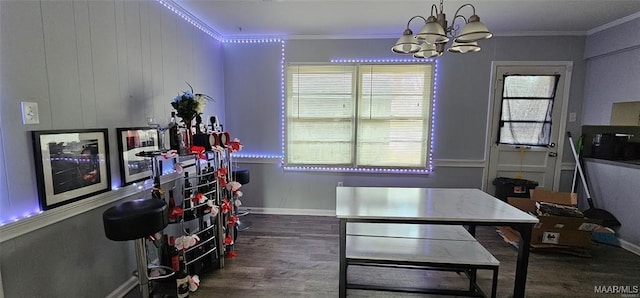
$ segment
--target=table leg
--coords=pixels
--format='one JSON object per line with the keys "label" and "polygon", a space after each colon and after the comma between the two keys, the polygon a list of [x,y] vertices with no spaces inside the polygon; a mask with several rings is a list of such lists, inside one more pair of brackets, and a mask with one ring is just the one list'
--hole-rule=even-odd
{"label": "table leg", "polygon": [[[471,269],[469,272],[469,276],[470,282],[469,291],[475,291],[475,285],[477,281],[477,269]],[[467,229],[470,234],[475,238],[476,230],[476,226],[474,225],[469,225]]]}
{"label": "table leg", "polygon": [[532,232],[533,224],[521,224],[512,226],[520,233],[520,240],[518,249],[518,253],[514,286],[513,298],[520,298],[525,296],[525,290],[527,275],[528,263],[530,248],[531,236]]}
{"label": "table leg", "polygon": [[345,219],[340,219],[339,236],[339,253],[340,257],[339,264],[339,297],[346,297],[347,272],[346,255],[346,224],[347,224]]}

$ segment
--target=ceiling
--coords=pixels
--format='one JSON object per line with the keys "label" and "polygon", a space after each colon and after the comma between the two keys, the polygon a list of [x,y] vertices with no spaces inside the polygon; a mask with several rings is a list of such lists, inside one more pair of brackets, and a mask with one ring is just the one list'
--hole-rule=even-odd
{"label": "ceiling", "polygon": [[[415,0],[224,0],[172,0],[225,37],[262,37],[315,38],[380,38],[399,37],[405,28],[408,20],[415,15],[429,16],[432,4],[439,4],[438,0],[419,1]],[[457,8],[466,3],[473,4],[483,23],[497,36],[532,35],[585,35],[590,31],[614,21],[640,17],[640,0],[445,0],[444,11],[450,21]],[[416,18],[409,27],[416,33],[424,22]],[[470,16],[472,11],[468,6],[459,12],[466,17]]]}

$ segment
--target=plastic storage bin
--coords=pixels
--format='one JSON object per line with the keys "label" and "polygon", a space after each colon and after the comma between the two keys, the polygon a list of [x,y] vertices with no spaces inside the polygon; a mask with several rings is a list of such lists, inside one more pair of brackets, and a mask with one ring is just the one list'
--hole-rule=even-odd
{"label": "plastic storage bin", "polygon": [[538,182],[524,179],[520,179],[501,177],[497,177],[499,178],[494,179],[493,184],[496,188],[495,193],[495,197],[501,200],[506,202],[508,197],[523,197],[528,198],[530,197],[529,190],[534,189],[538,186]]}

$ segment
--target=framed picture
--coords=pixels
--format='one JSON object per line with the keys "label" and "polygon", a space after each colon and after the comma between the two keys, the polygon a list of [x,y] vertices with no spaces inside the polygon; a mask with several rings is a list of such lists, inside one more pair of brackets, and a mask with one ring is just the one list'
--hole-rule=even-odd
{"label": "framed picture", "polygon": [[64,130],[32,131],[32,136],[40,205],[43,210],[47,210],[89,197],[93,195],[111,190],[111,182],[109,161],[107,129],[83,129],[81,130]]}
{"label": "framed picture", "polygon": [[142,157],[136,156],[137,153],[145,151],[155,151],[159,150],[159,135],[157,129],[149,127],[136,127],[132,128],[116,128],[118,140],[119,156],[119,163],[122,186],[127,185],[150,178],[152,174],[152,159],[149,157]]}

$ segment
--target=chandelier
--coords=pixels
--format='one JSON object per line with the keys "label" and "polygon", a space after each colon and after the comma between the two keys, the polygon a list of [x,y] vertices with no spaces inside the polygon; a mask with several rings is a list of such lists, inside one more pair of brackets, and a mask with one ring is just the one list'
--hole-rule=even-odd
{"label": "chandelier", "polygon": [[[418,15],[411,18],[408,22],[403,34],[392,48],[392,52],[400,54],[412,54],[416,58],[432,58],[441,56],[444,52],[447,43],[452,37],[453,41],[452,46],[447,49],[449,52],[460,53],[478,52],[481,49],[478,44],[479,40],[491,38],[493,34],[486,27],[480,20],[479,16],[475,12],[475,7],[471,4],[465,4],[459,7],[456,11],[450,26],[443,11],[443,0],[441,0],[439,8],[434,3],[431,8],[431,15],[427,18]],[[415,36],[410,28],[411,21],[417,18],[421,19],[426,23]],[[472,10],[472,15],[467,18],[459,13],[464,7],[470,7]],[[458,31],[460,25],[455,22],[460,19],[465,22],[462,30]]]}

